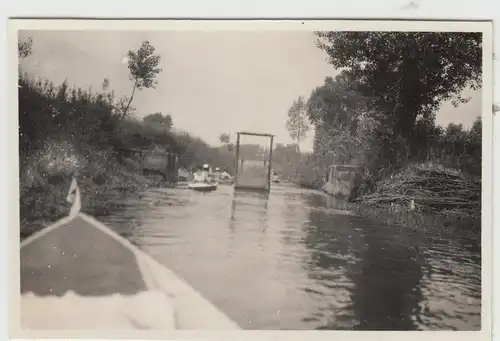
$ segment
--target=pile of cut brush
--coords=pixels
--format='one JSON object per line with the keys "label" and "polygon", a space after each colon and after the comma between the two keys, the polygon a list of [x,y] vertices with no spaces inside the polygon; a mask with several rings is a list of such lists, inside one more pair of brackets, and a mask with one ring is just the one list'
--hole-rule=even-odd
{"label": "pile of cut brush", "polygon": [[357,198],[355,201],[361,204],[379,207],[398,207],[408,210],[427,213],[463,217],[480,216],[481,210],[481,180],[465,175],[459,171],[431,165],[414,165],[393,176],[378,183],[374,192]]}

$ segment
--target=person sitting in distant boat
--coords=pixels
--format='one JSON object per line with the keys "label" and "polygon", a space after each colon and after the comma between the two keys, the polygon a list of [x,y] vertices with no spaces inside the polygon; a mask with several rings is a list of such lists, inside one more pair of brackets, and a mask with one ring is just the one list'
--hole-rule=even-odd
{"label": "person sitting in distant boat", "polygon": [[230,174],[229,174],[227,170],[223,170],[225,171],[221,172],[219,176],[221,180],[231,180],[232,178]]}
{"label": "person sitting in distant boat", "polygon": [[207,164],[206,163],[203,167],[203,172],[207,172],[204,174],[206,174],[205,176],[207,180],[207,182],[214,182],[215,180],[214,174],[211,166]]}
{"label": "person sitting in distant boat", "polygon": [[219,181],[220,179],[221,181],[220,174],[221,176],[220,169],[219,167],[216,167],[214,172],[213,175],[215,179]]}
{"label": "person sitting in distant boat", "polygon": [[194,182],[206,182],[204,183],[212,182],[211,176],[210,173],[210,167],[208,164],[204,164],[194,175]]}
{"label": "person sitting in distant boat", "polygon": [[205,182],[205,175],[203,171],[203,166],[197,168],[193,175],[193,181],[196,182]]}

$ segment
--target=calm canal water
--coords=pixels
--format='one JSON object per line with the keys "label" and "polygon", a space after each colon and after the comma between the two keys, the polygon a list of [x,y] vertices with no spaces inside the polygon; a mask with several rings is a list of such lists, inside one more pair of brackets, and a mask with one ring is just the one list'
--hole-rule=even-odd
{"label": "calm canal water", "polygon": [[401,330],[480,330],[481,288],[480,248],[477,242],[454,234],[441,235],[411,231],[366,220],[339,209],[333,198],[315,192],[283,186],[273,187],[269,196],[245,193],[235,193],[232,187],[222,186],[214,193],[199,193],[184,189],[153,189],[143,194],[142,198],[121,202],[120,208],[99,218],[179,275],[245,329],[268,329]]}

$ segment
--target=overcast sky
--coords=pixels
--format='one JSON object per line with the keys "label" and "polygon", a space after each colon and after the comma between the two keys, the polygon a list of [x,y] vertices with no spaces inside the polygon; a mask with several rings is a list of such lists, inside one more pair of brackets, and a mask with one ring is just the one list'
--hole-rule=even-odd
{"label": "overcast sky", "polygon": [[[21,38],[33,36],[33,54],[22,62],[22,69],[32,75],[48,78],[58,85],[66,78],[71,86],[99,88],[104,78],[109,78],[111,87],[118,96],[130,95],[132,85],[128,78],[128,70],[124,57],[129,49],[138,49],[142,40],[149,40],[161,57],[161,68],[156,89],[146,89],[136,94],[133,104],[137,109],[136,115],[140,117],[156,112],[171,114],[176,128],[187,131],[202,138],[210,144],[219,144],[218,137],[221,132],[252,131],[276,134],[277,142],[288,143],[292,142],[284,126],[287,118],[287,110],[298,96],[307,97],[314,88],[322,84],[325,76],[335,76],[336,70],[326,62],[326,54],[315,46],[315,38],[312,32],[296,31],[141,31],[26,31],[21,33]],[[437,117],[438,123],[443,125],[454,122],[470,126],[476,116],[481,115],[481,93],[471,93],[472,100],[457,109],[448,104],[443,105]],[[313,131],[302,145],[302,150],[312,150]]]}

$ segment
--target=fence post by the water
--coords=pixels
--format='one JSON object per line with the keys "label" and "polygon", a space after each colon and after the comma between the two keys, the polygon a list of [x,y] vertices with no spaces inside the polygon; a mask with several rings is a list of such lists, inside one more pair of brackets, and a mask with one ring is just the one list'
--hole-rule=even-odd
{"label": "fence post by the water", "polygon": [[273,144],[274,136],[271,136],[270,139],[270,147],[268,165],[268,186],[269,190],[271,186],[271,180],[272,164],[273,148]]}
{"label": "fence post by the water", "polygon": [[235,184],[239,183],[238,182],[239,166],[239,153],[240,137],[240,133],[237,133],[236,149],[235,168]]}

